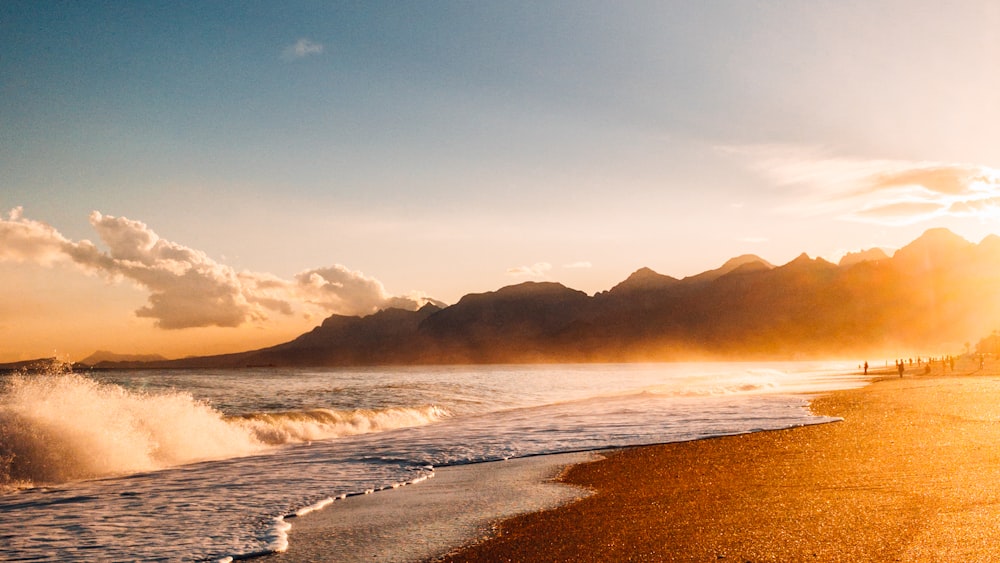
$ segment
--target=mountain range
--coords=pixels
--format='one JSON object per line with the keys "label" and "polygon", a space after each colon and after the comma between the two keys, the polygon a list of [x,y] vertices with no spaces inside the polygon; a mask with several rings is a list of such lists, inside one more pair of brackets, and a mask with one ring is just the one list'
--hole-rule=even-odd
{"label": "mountain range", "polygon": [[336,366],[422,364],[476,364],[487,363],[660,361],[706,359],[794,359],[839,357],[862,358],[897,353],[913,355],[955,352],[998,326],[1000,316],[1000,237],[992,235],[976,245],[945,229],[932,229],[891,256],[878,249],[847,255],[837,264],[803,255],[779,267],[751,254],[733,258],[717,269],[679,280],[642,267],[612,289],[592,295],[551,282],[527,282],[484,293],[466,295],[452,306],[427,305],[416,311],[388,309],[363,317],[332,315],[311,331],[287,343],[250,352],[164,361],[100,361],[96,367],[159,367]]}

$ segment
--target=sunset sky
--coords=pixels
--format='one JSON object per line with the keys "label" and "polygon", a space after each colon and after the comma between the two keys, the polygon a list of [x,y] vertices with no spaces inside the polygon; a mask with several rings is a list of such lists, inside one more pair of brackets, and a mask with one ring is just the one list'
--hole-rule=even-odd
{"label": "sunset sky", "polygon": [[527,280],[551,280],[591,293],[611,288],[641,266],[679,278],[717,267],[731,257],[749,252],[780,265],[802,252],[836,261],[847,251],[904,246],[930,227],[946,227],[973,242],[1000,230],[1000,4],[993,2],[692,1],[628,2],[48,2],[7,0],[0,10],[0,362],[50,356],[78,360],[98,349],[177,356],[250,349],[291,339],[333,313],[364,314],[385,306],[417,306],[428,297],[453,304],[465,293],[489,291]]}

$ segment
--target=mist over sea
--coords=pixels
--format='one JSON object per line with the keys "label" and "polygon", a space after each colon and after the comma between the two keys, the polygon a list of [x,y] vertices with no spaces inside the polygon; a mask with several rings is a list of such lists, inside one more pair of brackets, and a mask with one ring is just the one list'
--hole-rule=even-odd
{"label": "mist over sea", "polygon": [[436,467],[543,454],[679,441],[832,421],[807,411],[809,394],[863,385],[866,380],[848,375],[856,366],[836,362],[481,366],[341,369],[255,369],[212,371],[133,371],[0,376],[0,558],[48,561],[130,560],[159,561],[222,560],[284,550],[291,515],[326,505],[333,499],[402,486],[418,486]]}

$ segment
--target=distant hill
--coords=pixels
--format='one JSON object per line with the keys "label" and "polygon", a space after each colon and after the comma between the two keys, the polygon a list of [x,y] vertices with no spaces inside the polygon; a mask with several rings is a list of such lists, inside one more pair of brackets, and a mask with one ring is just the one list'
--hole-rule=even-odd
{"label": "distant hill", "polygon": [[163,356],[154,354],[148,354],[144,355],[138,354],[119,354],[107,351],[97,351],[76,363],[88,366],[93,366],[105,362],[148,362],[163,361],[167,359]]}
{"label": "distant hill", "polygon": [[873,250],[837,264],[803,254],[786,264],[776,267],[753,255],[743,256],[702,274],[678,280],[643,267],[611,289],[592,296],[556,283],[528,282],[485,293],[467,295],[447,308],[429,304],[418,311],[389,309],[364,317],[331,316],[315,329],[290,342],[265,349],[236,354],[153,362],[101,362],[103,367],[199,367],[296,366],[685,360],[690,359],[781,359],[823,357],[862,357],[894,350],[911,355],[954,351],[1000,325],[1000,239],[991,236],[977,246],[944,229],[932,229],[891,256]]}
{"label": "distant hill", "polygon": [[56,371],[69,368],[71,364],[62,361],[54,357],[52,358],[42,358],[16,362],[8,363],[0,363],[0,372],[28,372],[26,373]]}

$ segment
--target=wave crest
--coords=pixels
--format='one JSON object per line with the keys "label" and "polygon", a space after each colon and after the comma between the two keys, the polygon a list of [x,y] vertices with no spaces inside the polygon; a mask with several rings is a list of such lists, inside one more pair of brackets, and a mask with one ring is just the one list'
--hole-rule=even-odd
{"label": "wave crest", "polygon": [[258,453],[272,446],[426,424],[448,414],[437,407],[344,411],[317,409],[303,412],[259,413],[231,418],[185,392],[147,393],[97,381],[72,372],[40,375],[16,375],[8,378],[0,391],[0,489],[5,489],[154,470],[194,462],[229,458]]}
{"label": "wave crest", "polygon": [[434,405],[420,408],[398,407],[376,410],[364,410],[338,411],[326,409],[270,413],[256,413],[232,418],[231,421],[249,430],[260,442],[271,445],[310,441],[424,425],[448,416],[448,412]]}

